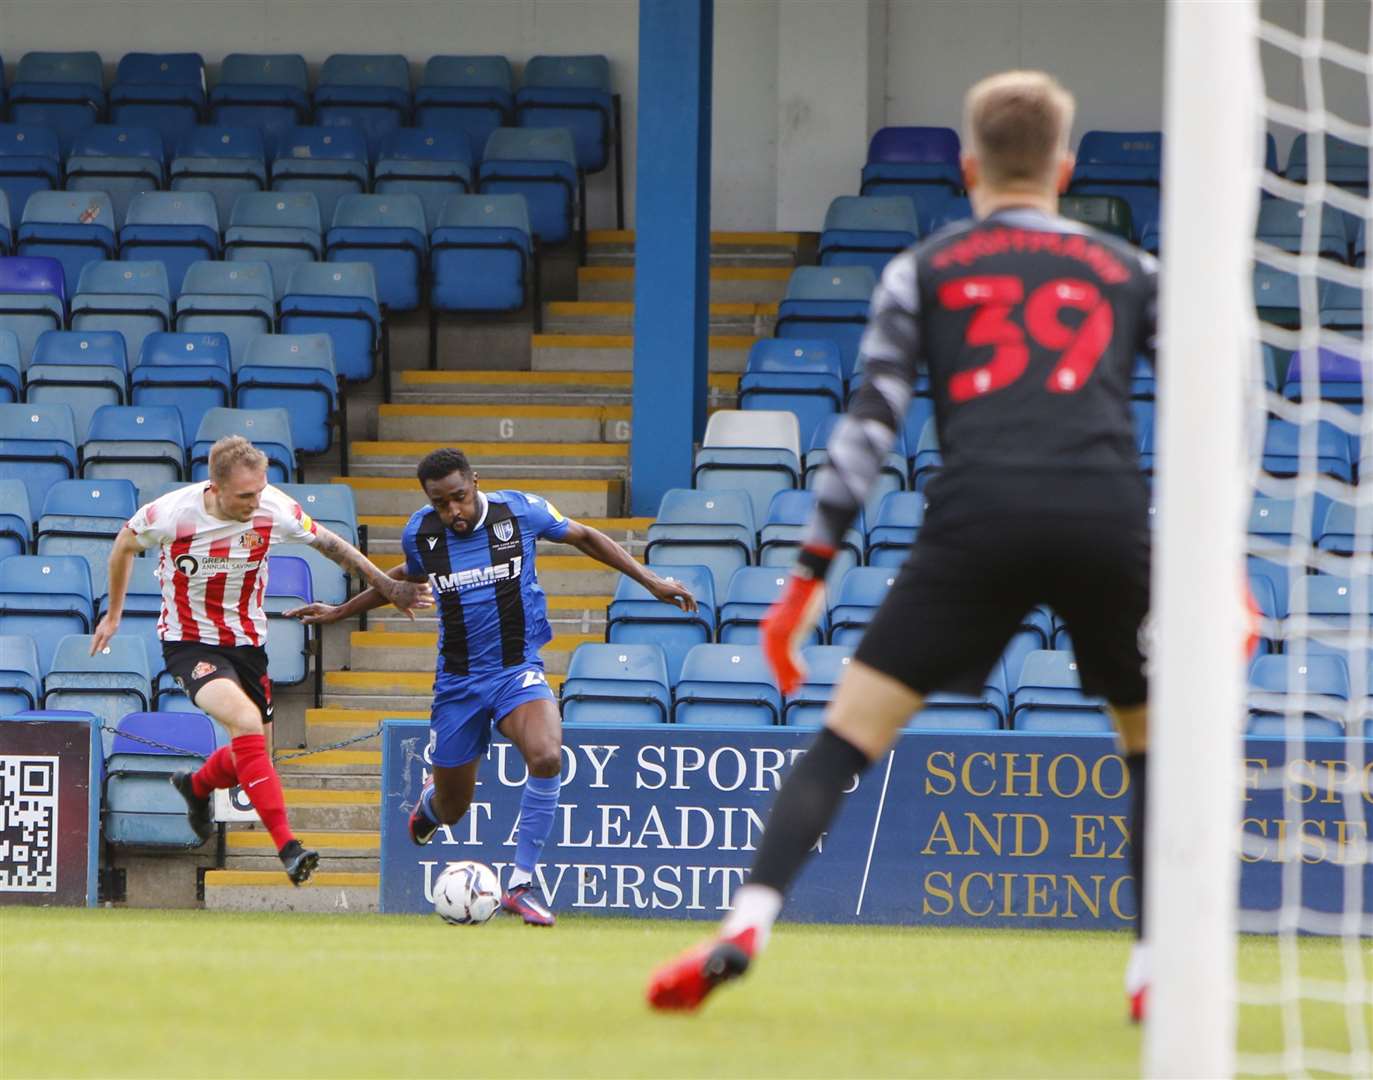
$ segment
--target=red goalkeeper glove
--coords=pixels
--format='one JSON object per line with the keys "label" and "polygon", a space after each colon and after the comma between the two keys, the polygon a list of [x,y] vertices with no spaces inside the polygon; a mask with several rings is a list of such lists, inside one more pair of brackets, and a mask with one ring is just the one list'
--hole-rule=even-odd
{"label": "red goalkeeper glove", "polygon": [[783,693],[790,694],[805,681],[806,669],[798,651],[810,638],[824,605],[824,579],[836,550],[816,545],[806,545],[801,551],[782,594],[770,608],[761,625],[761,643],[766,658]]}

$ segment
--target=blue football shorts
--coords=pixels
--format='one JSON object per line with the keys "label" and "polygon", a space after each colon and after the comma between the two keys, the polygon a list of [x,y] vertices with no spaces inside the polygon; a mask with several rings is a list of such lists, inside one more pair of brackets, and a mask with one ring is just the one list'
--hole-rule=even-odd
{"label": "blue football shorts", "polygon": [[543,699],[556,701],[541,664],[527,663],[498,672],[459,677],[440,675],[436,681],[430,724],[430,763],[442,767],[454,767],[463,765],[485,754],[490,743],[492,729],[516,708],[526,702]]}

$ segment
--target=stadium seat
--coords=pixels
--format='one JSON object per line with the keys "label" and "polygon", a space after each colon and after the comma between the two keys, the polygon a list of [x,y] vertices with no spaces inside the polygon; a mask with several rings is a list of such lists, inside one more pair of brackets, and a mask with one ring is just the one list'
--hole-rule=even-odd
{"label": "stadium seat", "polygon": [[426,62],[420,84],[414,95],[415,127],[444,130],[459,130],[465,134],[472,148],[479,153],[492,133],[498,128],[510,125],[514,121],[513,72],[508,60],[501,56],[475,56],[435,55]]}
{"label": "stadium seat", "polygon": [[51,329],[62,329],[66,324],[66,292],[63,268],[56,259],[14,257],[0,257],[0,327],[14,333],[19,345],[20,373],[26,368],[36,339],[44,332]]}
{"label": "stadium seat", "polygon": [[[532,296],[534,305],[539,304],[538,270],[528,209],[524,195],[453,195],[446,201],[431,239],[432,279],[429,301],[432,316],[441,311],[519,311]],[[436,339],[436,328],[431,321],[431,343]]]}
{"label": "stadium seat", "polygon": [[911,486],[915,491],[923,492],[931,479],[942,467],[942,453],[939,446],[937,424],[934,419],[925,422],[912,451],[910,460],[911,474]]}
{"label": "stadium seat", "polygon": [[916,242],[920,234],[915,208],[910,199],[899,196],[839,196],[832,201],[826,213],[818,251],[820,266],[867,266],[878,277],[891,258]]}
{"label": "stadium seat", "polygon": [[284,294],[291,269],[299,263],[322,260],[323,252],[320,205],[313,191],[300,191],[291,193],[251,193],[240,196],[235,202],[224,244],[225,259],[232,261],[266,261],[271,267],[275,301]]}
{"label": "stadium seat", "polygon": [[624,576],[620,578],[613,599],[607,610],[606,640],[612,644],[653,644],[662,648],[666,659],[669,684],[675,686],[679,678],[683,661],[688,651],[696,645],[714,640],[716,611],[714,578],[709,566],[675,565],[660,569],[661,576],[684,585],[695,597],[698,607],[696,612],[688,612],[673,604],[658,600],[641,585]]}
{"label": "stadium seat", "polygon": [[801,477],[799,432],[795,414],[784,411],[718,410],[710,416],[701,449],[697,452],[693,474],[693,486],[701,490],[745,490],[750,496],[755,521],[761,519],[777,491],[799,488]]}
{"label": "stadium seat", "polygon": [[1079,222],[1101,231],[1115,235],[1131,243],[1135,235],[1129,203],[1119,197],[1107,195],[1066,195],[1059,198],[1059,214],[1067,219]]}
{"label": "stadium seat", "polygon": [[[172,772],[193,771],[216,750],[216,735],[212,720],[201,712],[136,712],[121,719],[105,762],[103,835],[107,844],[116,847],[186,849],[199,847],[201,842],[188,823],[184,798],[168,782]],[[186,752],[178,753],[164,748],[171,746]]]}
{"label": "stadium seat", "polygon": [[60,140],[65,152],[77,134],[99,120],[106,108],[102,59],[97,52],[60,52],[30,52],[21,57],[15,73],[15,84],[9,89],[10,116],[15,124],[39,127],[50,132]]}
{"label": "stadium seat", "polygon": [[35,344],[33,355],[25,375],[25,399],[28,404],[67,404],[72,410],[78,445],[85,440],[91,417],[98,406],[110,404],[125,405],[128,389],[128,367],[123,334],[110,331],[54,331],[42,333]]}
{"label": "stadium seat", "polygon": [[213,196],[205,192],[187,191],[183,192],[150,192],[135,197],[131,203],[121,237],[121,256],[126,259],[157,259],[166,266],[169,287],[173,300],[179,295],[186,269],[197,261],[220,258],[219,221]]}
{"label": "stadium seat", "polygon": [[151,127],[159,130],[165,147],[174,147],[185,132],[200,121],[206,106],[206,80],[204,59],[197,53],[135,53],[127,53],[119,62],[109,96],[110,119],[115,123]]}
{"label": "stadium seat", "polygon": [[1080,140],[1069,195],[1108,195],[1120,197],[1130,204],[1132,222],[1159,221],[1159,197],[1161,172],[1162,134],[1156,131],[1132,132],[1104,131],[1087,131]]}
{"label": "stadium seat", "polygon": [[94,603],[89,565],[85,558],[78,556],[15,555],[0,561],[0,633],[32,638],[37,648],[40,673],[49,671],[60,640],[69,634],[86,634],[92,631],[94,619]]}
{"label": "stadium seat", "polygon": [[102,480],[76,479],[56,482],[47,492],[36,528],[36,553],[41,556],[79,555],[90,563],[92,596],[98,598],[107,593],[107,566],[114,539],[139,507],[138,491],[128,479],[109,478]]}
{"label": "stadium seat", "polygon": [[309,675],[310,627],[296,619],[284,617],[284,611],[315,601],[310,565],[303,557],[274,553],[268,555],[268,575],[264,601],[264,611],[268,620],[268,632],[265,644],[272,681],[275,686],[291,686],[303,683]]}
{"label": "stadium seat", "polygon": [[1270,618],[1279,620],[1287,617],[1286,605],[1290,590],[1288,570],[1286,566],[1256,555],[1249,555],[1246,559],[1246,569],[1248,581],[1261,612]]}
{"label": "stadium seat", "polygon": [[144,341],[138,364],[131,373],[131,404],[136,407],[166,406],[175,408],[180,413],[182,432],[188,437],[197,430],[206,412],[212,408],[230,406],[232,399],[232,383],[229,339],[222,333],[168,333],[149,335]]}
{"label": "stadium seat", "polygon": [[252,127],[197,126],[188,130],[177,144],[170,168],[170,190],[208,193],[214,198],[218,221],[228,222],[235,199],[242,193],[264,191],[268,185],[266,153],[261,133]]}
{"label": "stadium seat", "polygon": [[743,410],[786,410],[796,415],[801,446],[809,446],[815,431],[824,418],[842,409],[844,398],[842,367],[837,348],[833,342],[822,340],[808,341],[793,339],[759,338],[751,348],[746,368],[739,385],[739,408]]}
{"label": "stadium seat", "polygon": [[310,115],[308,71],[304,57],[299,54],[262,54],[230,53],[221,61],[219,81],[209,94],[210,121],[215,125],[255,128],[262,134],[265,145],[272,145],[278,135],[291,126],[308,123]]}
{"label": "stadium seat", "polygon": [[[1285,546],[1291,541],[1294,530],[1296,504],[1294,500],[1255,495],[1251,503],[1247,532],[1250,537],[1260,538]],[[1298,535],[1309,535],[1309,528],[1298,530]]]}
{"label": "stadium seat", "polygon": [[[286,483],[277,485],[282,492],[297,502],[314,520],[330,529],[355,545],[359,547],[359,530],[356,504],[352,488],[345,484],[303,484]],[[314,576],[318,587],[318,573]]]}
{"label": "stadium seat", "polygon": [[34,518],[31,512],[28,491],[22,480],[12,478],[0,479],[0,558],[29,553],[32,547]]}
{"label": "stadium seat", "polygon": [[[1352,143],[1327,132],[1324,136],[1325,168],[1325,181],[1365,196],[1369,195],[1369,152],[1367,147]],[[1308,135],[1304,131],[1296,136],[1290,149],[1286,174],[1288,179],[1298,183],[1305,183],[1309,180]]]}
{"label": "stadium seat", "polygon": [[281,408],[255,409],[212,408],[206,412],[199,426],[190,451],[191,481],[208,479],[208,453],[215,442],[228,435],[240,435],[248,439],[269,457],[268,480],[273,484],[293,480],[298,472],[289,415]]}
{"label": "stadium seat", "polygon": [[1361,336],[1364,323],[1364,303],[1362,291],[1352,286],[1332,281],[1324,283],[1320,298],[1319,320],[1322,327],[1346,332],[1353,336]]}
{"label": "stadium seat", "polygon": [[437,227],[444,201],[452,195],[469,193],[472,187],[473,151],[467,135],[462,130],[417,127],[397,129],[383,140],[374,169],[374,192],[387,195],[412,194],[420,200],[424,216],[426,235]]}
{"label": "stadium seat", "polygon": [[884,496],[866,536],[866,565],[881,567],[897,567],[904,562],[923,522],[925,510],[925,496],[919,492],[895,491]]}
{"label": "stadium seat", "polygon": [[367,262],[301,263],[292,268],[285,291],[280,300],[279,328],[283,334],[296,335],[325,334],[332,340],[334,365],[338,375],[349,382],[365,382],[374,375],[383,347],[384,328],[373,267]]}
{"label": "stadium seat", "polygon": [[102,192],[73,192],[39,191],[32,194],[25,205],[16,238],[16,253],[21,256],[53,258],[62,264],[66,296],[74,295],[82,268],[91,261],[114,258],[116,254],[116,229],[112,205],[108,196]]}
{"label": "stadium seat", "polygon": [[747,492],[740,490],[710,490],[671,489],[664,494],[655,523],[649,527],[644,559],[655,567],[690,565],[707,565],[714,576],[713,594],[723,596],[734,571],[740,567],[753,564],[756,539],[752,502]]}
{"label": "stadium seat", "polygon": [[23,365],[18,336],[14,331],[0,326],[0,402],[11,403],[18,401],[22,396],[23,381],[21,373]]}
{"label": "stadium seat", "polygon": [[813,644],[802,647],[801,654],[806,671],[804,683],[785,699],[782,722],[789,726],[817,726],[822,722],[825,710],[833,696],[834,690],[851,661],[852,650],[846,647]]}
{"label": "stadium seat", "polygon": [[919,732],[972,732],[995,731],[1002,727],[996,710],[994,693],[984,692],[984,697],[973,697],[939,692],[928,696],[923,707],[906,722],[903,730]]}
{"label": "stadium seat", "polygon": [[70,328],[74,331],[115,331],[121,334],[125,343],[126,357],[137,357],[147,334],[170,330],[171,315],[170,292],[164,263],[154,261],[118,261],[108,260],[88,264],[82,269],[76,293],[71,300]]}
{"label": "stadium seat", "polygon": [[683,662],[681,676],[675,688],[674,722],[681,724],[737,726],[775,725],[782,721],[782,699],[760,647],[744,645],[702,644],[690,649]]}
{"label": "stadium seat", "polygon": [[[1331,500],[1318,523],[1315,535],[1317,548],[1337,554],[1348,556],[1355,554],[1358,537],[1357,526],[1357,509],[1351,504]],[[1365,538],[1362,547],[1366,550],[1368,542]]]}
{"label": "stadium seat", "polygon": [[615,111],[608,59],[603,54],[569,56],[533,56],[526,62],[514,105],[517,124],[524,128],[566,128],[572,135],[578,169],[587,174],[603,171],[610,163],[612,143],[615,132]]}
{"label": "stadium seat", "polygon": [[896,570],[883,567],[858,567],[848,571],[843,578],[830,584],[828,614],[829,644],[855,648],[895,580]]}
{"label": "stadium seat", "polygon": [[1319,396],[1322,400],[1337,402],[1356,411],[1362,411],[1363,399],[1363,369],[1359,358],[1324,347],[1318,347],[1314,365],[1305,359],[1310,355],[1299,350],[1292,353],[1282,390],[1283,396],[1292,401],[1302,401],[1304,390],[1304,374],[1308,368],[1313,368]]}
{"label": "stadium seat", "polygon": [[[896,441],[887,455],[871,490],[865,508],[866,513],[875,515],[881,501],[888,493],[906,489],[909,467],[906,450],[907,444],[904,433],[898,433]],[[812,434],[804,460],[804,483],[807,489],[813,488],[823,467],[829,463],[828,444],[840,416],[834,415],[823,419]],[[912,413],[920,408],[922,402],[929,405],[929,399],[915,398],[912,403]]]}
{"label": "stadium seat", "polygon": [[338,202],[331,227],[325,237],[325,259],[330,262],[365,262],[373,268],[378,302],[386,312],[414,311],[421,305],[428,252],[427,230],[424,210],[418,195],[394,193],[390,194],[345,195]]}
{"label": "stadium seat", "polygon": [[525,196],[533,234],[541,244],[559,245],[574,239],[574,228],[585,205],[581,193],[582,175],[577,167],[573,137],[566,128],[498,128],[487,140],[478,170],[478,191],[483,194],[517,194]]}
{"label": "stadium seat", "polygon": [[1029,653],[1024,659],[1019,676],[1014,685],[1011,727],[1022,731],[1090,733],[1112,731],[1112,726],[1103,699],[1086,695],[1082,692],[1076,662],[1067,651],[1038,650]]}
{"label": "stadium seat", "polygon": [[[302,560],[308,565],[314,600],[333,605],[343,604],[350,597],[350,585],[347,573],[339,566],[312,545],[301,543],[274,544],[271,549],[271,558],[290,556]],[[333,528],[332,524],[322,523],[326,527]]]}
{"label": "stadium seat", "polygon": [[55,482],[76,477],[78,465],[77,438],[72,407],[64,403],[50,405],[15,403],[0,405],[0,478],[21,480],[26,487],[30,507],[41,506],[48,487]]}
{"label": "stadium seat", "polygon": [[319,125],[357,128],[365,137],[370,151],[374,157],[382,139],[409,121],[411,108],[409,61],[400,54],[379,55],[334,54],[326,58],[320,72],[319,83],[314,93],[315,119]]}
{"label": "stadium seat", "polygon": [[1353,255],[1352,262],[1354,266],[1362,268],[1367,265],[1367,228],[1365,222],[1359,221],[1356,231],[1352,251]]}
{"label": "stadium seat", "polygon": [[226,336],[232,365],[236,367],[244,362],[249,345],[255,338],[273,331],[276,319],[275,291],[271,266],[265,261],[198,261],[188,267],[176,302],[174,318],[176,330],[191,334],[217,332]]}
{"label": "stadium seat", "polygon": [[88,480],[109,480],[124,478],[133,483],[140,493],[150,491],[156,486],[185,480],[186,443],[180,410],[170,405],[141,405],[119,406],[107,405],[99,408],[93,414],[81,455],[81,478]]}
{"label": "stadium seat", "polygon": [[[1356,611],[1365,612],[1370,610],[1369,580],[1365,579],[1361,582],[1365,595],[1360,598],[1357,593],[1358,584],[1350,579],[1331,575],[1319,574],[1295,579],[1291,582],[1288,609],[1294,619],[1297,612],[1305,612],[1312,630],[1340,636],[1351,628],[1351,619]],[[1354,606],[1356,598],[1360,605]]]}
{"label": "stadium seat", "polygon": [[74,136],[71,153],[65,164],[67,191],[103,191],[111,197],[115,226],[122,229],[131,199],[142,192],[160,190],[164,185],[163,150],[159,134],[151,128],[137,128],[97,124],[85,128]]}
{"label": "stadium seat", "polygon": [[30,637],[16,635],[0,635],[0,704],[1,716],[24,710],[38,708],[42,695],[42,679],[36,646]]}
{"label": "stadium seat", "polygon": [[[1272,475],[1281,477],[1297,475],[1301,467],[1301,430],[1298,425],[1271,417],[1267,423],[1262,460],[1262,470]],[[1352,483],[1353,462],[1349,438],[1331,423],[1323,422],[1318,426],[1316,447],[1317,457],[1315,464],[1320,473]]]}
{"label": "stadium seat", "polygon": [[[250,344],[246,360],[235,372],[234,405],[241,409],[283,409],[289,417],[292,439],[297,450],[303,453],[320,454],[330,448],[334,421],[345,424],[340,414],[339,379],[335,368],[333,343],[326,333],[260,335]],[[340,432],[346,439],[346,425]]]}
{"label": "stadium seat", "polygon": [[298,126],[286,130],[277,141],[271,166],[272,191],[287,193],[313,193],[318,202],[321,222],[331,221],[337,201],[342,195],[367,192],[370,182],[368,145],[363,132],[346,127]]}
{"label": "stadium seat", "polygon": [[[772,498],[759,534],[759,565],[765,567],[791,567],[799,551],[814,504],[814,492],[807,490],[780,490]],[[828,579],[836,583],[850,568],[862,562],[863,536],[863,521],[861,511],[854,527],[847,532],[831,564]]]}
{"label": "stadium seat", "polygon": [[[1290,253],[1299,253],[1304,250],[1303,235],[1307,207],[1303,204],[1283,199],[1274,198],[1261,200],[1255,236],[1261,241]],[[1320,257],[1333,259],[1342,263],[1348,261],[1350,244],[1341,215],[1334,207],[1323,206],[1316,251]]]}
{"label": "stadium seat", "polygon": [[57,134],[45,126],[30,126],[15,124],[0,124],[0,189],[6,194],[12,222],[21,221],[28,198],[32,193],[57,189],[61,182],[61,150]]}
{"label": "stadium seat", "polygon": [[92,639],[89,635],[73,634],[63,638],[58,644],[44,682],[43,709],[78,709],[91,712],[110,728],[114,728],[122,717],[129,712],[147,710],[152,696],[151,678],[146,648],[142,637],[116,635],[94,656],[90,655]]}
{"label": "stadium seat", "polygon": [[[134,558],[118,636],[140,638],[146,647],[149,670],[153,675],[153,707],[158,708],[160,703],[159,678],[163,672],[164,664],[161,641],[157,629],[161,614],[162,604],[161,584],[157,576],[159,557],[156,552],[149,552]],[[108,606],[107,596],[97,610],[97,616],[103,616]],[[159,496],[157,492],[152,492],[145,502]]]}
{"label": "stadium seat", "polygon": [[1350,675],[1343,656],[1331,654],[1309,655],[1269,655],[1256,657],[1250,664],[1246,705],[1250,722],[1262,719],[1284,720],[1289,712],[1307,717],[1326,718],[1342,725],[1349,719]]}
{"label": "stadium seat", "polygon": [[904,196],[912,201],[917,211],[921,235],[927,235],[938,227],[951,202],[961,196],[963,184],[960,162],[960,145],[957,133],[950,128],[932,127],[885,127],[878,130],[870,140],[867,161],[862,170],[860,194],[864,196]]}
{"label": "stadium seat", "polygon": [[[672,708],[665,655],[661,646],[652,643],[640,644],[583,643],[573,653],[560,694],[563,723],[621,723],[636,724],[668,722]],[[0,661],[5,656],[0,644]]]}
{"label": "stadium seat", "polygon": [[9,255],[13,245],[13,219],[10,212],[8,197],[0,187],[0,257]]}
{"label": "stadium seat", "polygon": [[778,338],[831,339],[839,346],[844,378],[851,379],[857,362],[858,344],[866,325],[869,303],[876,284],[875,274],[867,267],[798,267],[793,271],[778,309],[775,333]]}
{"label": "stadium seat", "polygon": [[1286,328],[1298,328],[1301,320],[1301,297],[1300,282],[1296,275],[1256,261],[1254,271],[1253,288],[1258,317],[1262,321]]}
{"label": "stadium seat", "polygon": [[[775,567],[747,566],[736,570],[730,581],[718,613],[719,622],[718,639],[720,643],[753,645],[759,643],[759,627],[770,606],[781,596],[789,571]],[[811,639],[811,644],[822,644],[824,639],[824,629],[822,625],[816,627]]]}

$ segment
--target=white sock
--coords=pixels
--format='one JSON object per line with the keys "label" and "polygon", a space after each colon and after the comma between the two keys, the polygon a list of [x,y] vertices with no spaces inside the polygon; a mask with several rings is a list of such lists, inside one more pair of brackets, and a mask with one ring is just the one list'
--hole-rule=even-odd
{"label": "white sock", "polygon": [[1132,997],[1141,990],[1146,988],[1149,984],[1149,955],[1147,943],[1138,939],[1133,945],[1125,975],[1125,987],[1127,995]]}
{"label": "white sock", "polygon": [[761,952],[768,940],[773,925],[782,907],[783,895],[769,886],[749,884],[740,887],[734,894],[733,908],[723,921],[721,931],[723,936],[729,937],[750,928],[755,929],[755,952]]}
{"label": "white sock", "polygon": [[512,868],[508,881],[507,889],[512,890],[518,886],[531,883],[533,878],[532,871],[528,870],[522,870],[518,868]]}

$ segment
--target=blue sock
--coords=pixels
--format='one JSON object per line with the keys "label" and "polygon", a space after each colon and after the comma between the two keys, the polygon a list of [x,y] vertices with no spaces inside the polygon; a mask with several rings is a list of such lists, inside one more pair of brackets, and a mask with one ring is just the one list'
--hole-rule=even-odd
{"label": "blue sock", "polygon": [[436,790],[435,785],[430,783],[423,786],[418,803],[418,807],[420,814],[433,824],[441,824],[433,809],[432,805]]}
{"label": "blue sock", "polygon": [[541,849],[552,831],[560,792],[560,776],[544,778],[531,776],[526,781],[522,794],[515,862],[516,875],[520,876],[531,875],[537,863]]}

